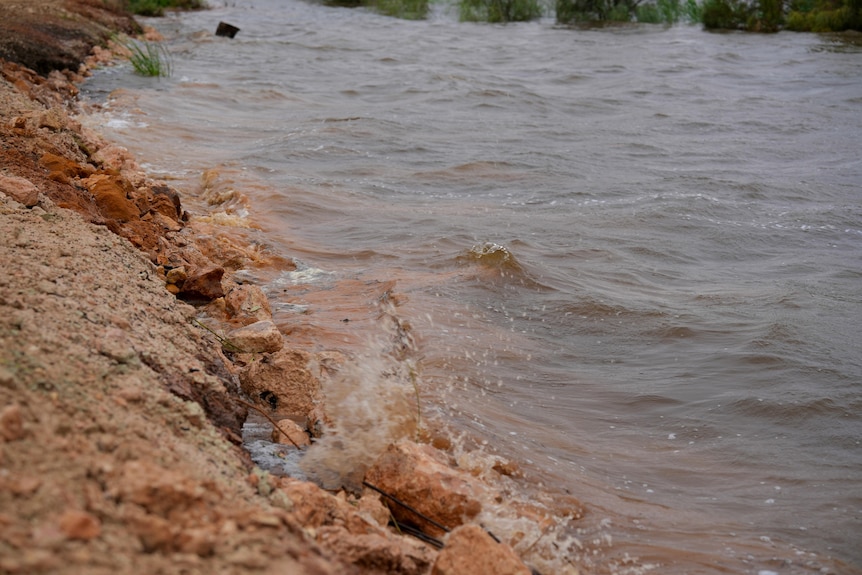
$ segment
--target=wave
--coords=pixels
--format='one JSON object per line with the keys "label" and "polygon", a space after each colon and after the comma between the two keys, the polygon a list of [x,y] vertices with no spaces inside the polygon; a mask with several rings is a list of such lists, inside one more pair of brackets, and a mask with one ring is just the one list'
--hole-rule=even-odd
{"label": "wave", "polygon": [[554,290],[540,281],[523,266],[510,249],[502,245],[491,242],[486,242],[481,244],[476,244],[456,257],[456,262],[462,266],[471,266],[478,271],[478,279],[486,286],[497,288],[497,284],[491,280],[500,279],[504,284],[521,286],[528,289],[545,292]]}

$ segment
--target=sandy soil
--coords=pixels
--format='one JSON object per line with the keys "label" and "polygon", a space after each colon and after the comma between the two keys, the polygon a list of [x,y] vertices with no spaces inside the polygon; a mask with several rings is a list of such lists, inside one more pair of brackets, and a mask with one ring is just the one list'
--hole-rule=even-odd
{"label": "sandy soil", "polygon": [[[91,0],[0,0],[0,87],[0,494],[0,573],[453,573],[462,568],[482,574],[459,557],[420,542],[387,529],[389,515],[377,494],[366,491],[360,499],[343,492],[327,492],[310,483],[275,477],[255,467],[241,445],[241,427],[253,401],[265,409],[273,400],[270,392],[258,393],[250,363],[311,357],[304,352],[283,349],[282,335],[266,331],[265,350],[256,354],[224,353],[222,340],[195,321],[199,310],[187,303],[206,304],[232,327],[272,320],[260,292],[233,282],[231,271],[271,257],[237,241],[221,240],[191,224],[176,189],[148,178],[125,150],[103,140],[75,120],[75,84],[88,69],[78,67],[94,45],[102,44],[112,31],[137,32],[136,22],[106,2]],[[493,566],[494,572],[529,573],[515,558],[507,567]],[[480,556],[473,542],[481,532],[464,535],[464,553]],[[258,345],[259,332],[254,332],[242,345]],[[315,358],[321,366],[334,359],[332,354]],[[287,366],[310,380],[304,366]],[[111,58],[97,48],[96,57]]]}

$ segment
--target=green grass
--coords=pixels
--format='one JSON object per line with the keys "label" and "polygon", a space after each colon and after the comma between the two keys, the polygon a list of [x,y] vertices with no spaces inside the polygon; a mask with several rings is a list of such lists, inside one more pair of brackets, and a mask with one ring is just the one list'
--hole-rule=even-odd
{"label": "green grass", "polygon": [[382,14],[393,17],[410,20],[421,20],[427,18],[428,8],[428,0],[375,0],[372,5],[376,11]]}
{"label": "green grass", "polygon": [[461,21],[498,23],[530,21],[542,17],[544,10],[538,0],[459,0],[459,14]]}
{"label": "green grass", "polygon": [[172,71],[171,56],[163,44],[155,42],[139,42],[130,40],[125,42],[121,42],[130,52],[129,60],[134,69],[137,74],[148,77],[167,77],[171,75]]}

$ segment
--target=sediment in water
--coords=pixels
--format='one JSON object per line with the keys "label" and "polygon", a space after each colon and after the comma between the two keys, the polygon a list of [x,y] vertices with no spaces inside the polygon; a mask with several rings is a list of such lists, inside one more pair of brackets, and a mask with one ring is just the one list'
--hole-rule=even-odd
{"label": "sediment in water", "polygon": [[[12,573],[132,572],[449,573],[454,566],[482,574],[492,567],[471,562],[470,551],[483,544],[495,557],[498,543],[466,529],[464,546],[452,545],[438,565],[436,546],[387,529],[390,516],[378,492],[362,488],[361,477],[351,477],[354,493],[324,491],[314,484],[272,475],[254,466],[241,446],[242,426],[250,411],[277,414],[319,435],[320,425],[350,435],[350,427],[331,422],[316,384],[361,367],[339,352],[292,348],[290,340],[273,343],[272,330],[262,339],[226,330],[271,321],[266,297],[232,275],[237,269],[290,261],[224,235],[202,223],[192,224],[177,190],[148,178],[129,154],[80,124],[75,115],[76,84],[86,70],[37,72],[4,60],[0,85],[0,120],[4,128],[0,156],[0,252],[6,272],[0,285],[0,571]],[[450,496],[445,486],[459,477],[475,491],[478,483],[441,452],[406,441],[417,478],[426,467],[425,479],[441,501]],[[39,35],[26,33],[48,14],[65,14],[70,3],[37,0],[28,29],[25,11],[16,12],[17,42],[39,43]],[[395,322],[376,377],[405,380],[392,365],[403,366],[404,327]],[[409,412],[386,439],[390,442],[415,431],[409,386],[392,401]],[[495,572],[530,572],[502,546]],[[370,287],[381,292],[361,313],[373,316],[381,299],[391,301],[390,284]],[[281,388],[261,389],[261,365],[273,369]],[[468,517],[478,517],[482,498],[471,500]],[[190,303],[207,308],[208,330]],[[88,3],[81,1],[81,23],[86,26]],[[77,39],[92,45],[104,34]],[[387,448],[381,444],[367,458]]]}

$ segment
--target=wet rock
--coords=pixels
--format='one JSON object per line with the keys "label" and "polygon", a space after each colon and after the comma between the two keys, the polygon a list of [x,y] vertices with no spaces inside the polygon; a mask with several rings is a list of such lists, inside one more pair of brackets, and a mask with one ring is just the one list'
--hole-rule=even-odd
{"label": "wet rock", "polygon": [[320,383],[308,367],[312,356],[306,352],[285,348],[281,350],[271,355],[265,356],[258,361],[253,362],[240,372],[239,376],[242,389],[250,397],[259,403],[280,414],[300,419],[310,419],[317,405],[321,401]]}
{"label": "wet rock", "polygon": [[229,318],[234,319],[245,325],[259,321],[272,319],[272,311],[268,300],[262,289],[256,285],[244,284],[236,286],[229,290],[225,297],[225,309]]}
{"label": "wet rock", "polygon": [[278,428],[273,429],[272,436],[272,441],[276,443],[295,445],[301,447],[310,445],[310,439],[308,435],[297,423],[290,419],[283,419],[278,421]]}
{"label": "wet rock", "polygon": [[282,348],[284,344],[283,337],[274,323],[269,320],[263,320],[232,330],[227,334],[224,346],[227,351],[241,351],[247,353],[271,353],[276,352]]}
{"label": "wet rock", "polygon": [[0,413],[0,438],[8,442],[16,441],[24,437],[25,433],[23,422],[23,418],[20,405],[16,404],[5,406]]}
{"label": "wet rock", "polygon": [[0,192],[8,196],[27,207],[34,207],[38,202],[39,191],[33,183],[23,177],[0,175]]}
{"label": "wet rock", "polygon": [[[402,501],[443,526],[452,529],[475,517],[482,510],[478,495],[483,488],[473,477],[450,467],[443,454],[431,447],[404,440],[389,447],[366,473],[367,482]],[[401,506],[390,503],[390,509],[394,517],[400,522],[412,525],[431,535],[442,536],[445,531]]]}
{"label": "wet rock", "polygon": [[98,537],[101,532],[101,522],[97,517],[87,512],[76,510],[68,510],[61,515],[58,521],[58,525],[63,534],[70,539],[79,540],[89,540]]}
{"label": "wet rock", "polygon": [[477,525],[470,524],[461,526],[450,533],[446,539],[445,547],[441,550],[431,571],[431,575],[459,575],[465,573],[473,575],[530,575],[530,570],[507,545],[498,543],[483,529]]}
{"label": "wet rock", "polygon": [[224,296],[224,293],[221,282],[225,272],[224,268],[216,266],[199,269],[193,269],[189,271],[186,279],[177,294],[179,298],[191,303],[208,302]]}

